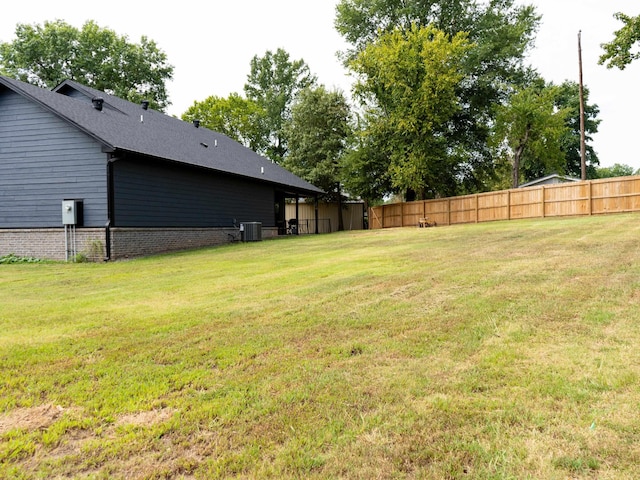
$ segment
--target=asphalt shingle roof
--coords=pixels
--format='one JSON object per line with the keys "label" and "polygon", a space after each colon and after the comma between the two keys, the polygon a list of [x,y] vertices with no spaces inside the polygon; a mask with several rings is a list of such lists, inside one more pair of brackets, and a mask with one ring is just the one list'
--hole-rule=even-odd
{"label": "asphalt shingle roof", "polygon": [[[299,194],[320,194],[321,190],[278,165],[222,134],[203,128],[197,128],[192,124],[151,109],[144,110],[142,106],[68,80],[60,84],[52,91],[9,78],[0,76],[0,84],[36,102],[97,140],[110,150],[119,150],[190,165],[276,184],[289,192]],[[94,108],[90,100],[98,97],[104,100],[102,111]],[[79,98],[67,94],[74,91],[85,97]]]}

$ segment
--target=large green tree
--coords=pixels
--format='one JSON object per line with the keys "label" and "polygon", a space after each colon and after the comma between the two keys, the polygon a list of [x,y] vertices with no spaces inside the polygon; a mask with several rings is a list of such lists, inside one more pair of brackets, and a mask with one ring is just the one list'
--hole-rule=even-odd
{"label": "large green tree", "polygon": [[354,196],[361,198],[370,205],[381,203],[383,198],[395,190],[392,183],[389,170],[389,158],[388,145],[383,137],[371,135],[371,131],[377,120],[377,116],[373,111],[370,115],[365,113],[356,116],[359,124],[355,127],[352,147],[346,151],[342,161],[342,177],[345,190]]}
{"label": "large green tree", "polygon": [[[575,82],[565,81],[554,90],[555,94],[554,103],[556,108],[566,111],[566,129],[560,140],[561,148],[565,154],[565,165],[564,172],[577,178],[581,178],[581,143],[580,120],[580,106],[579,85]],[[585,86],[584,91],[585,146],[585,152],[587,172],[587,178],[596,178],[596,171],[599,161],[597,154],[590,143],[593,139],[592,135],[598,132],[598,127],[601,121],[598,117],[599,107],[595,104],[589,104],[589,89]]]}
{"label": "large green tree", "polygon": [[[340,205],[342,198],[341,171],[341,158],[347,146],[347,142],[351,133],[350,118],[350,107],[344,95],[338,91],[327,91],[324,85],[316,88],[308,88],[301,91],[292,107],[291,118],[285,127],[289,150],[287,157],[283,160],[283,166],[326,192],[329,201],[336,201]],[[343,229],[342,216],[339,215],[339,230]]]}
{"label": "large green tree", "polygon": [[198,120],[202,126],[226,135],[259,153],[264,153],[267,146],[267,139],[265,133],[266,111],[255,102],[242,97],[236,93],[232,93],[226,98],[211,96],[202,101],[197,101],[180,117],[185,121],[191,121]]}
{"label": "large green tree", "polygon": [[433,26],[421,27],[414,25],[407,30],[397,28],[381,36],[373,43],[368,45],[348,63],[358,77],[354,92],[366,104],[374,105],[368,111],[368,134],[384,140],[389,162],[388,168],[393,187],[402,192],[414,192],[422,198],[454,194],[456,189],[457,162],[447,141],[447,134],[453,117],[461,108],[456,91],[463,77],[461,70],[461,60],[470,47],[462,32],[451,38]]}
{"label": "large green tree", "polygon": [[170,104],[165,83],[173,77],[173,66],[167,63],[167,56],[153,41],[143,36],[139,43],[131,43],[126,36],[120,36],[112,30],[100,27],[93,21],[86,22],[80,30],[60,20],[39,25],[18,24],[15,32],[16,38],[12,42],[0,43],[0,71],[4,74],[43,87],[52,88],[67,78],[131,101],[149,100],[153,108],[163,110]]}
{"label": "large green tree", "polygon": [[509,158],[511,165],[511,186],[516,189],[522,180],[527,181],[552,173],[565,173],[565,153],[562,149],[560,140],[568,129],[566,122],[568,110],[559,110],[554,106],[558,87],[533,85],[516,91],[510,98],[509,103],[499,108],[494,131],[494,140],[498,150]]}
{"label": "large green tree", "polygon": [[494,168],[491,152],[487,145],[496,111],[496,106],[504,102],[510,87],[523,84],[528,76],[523,62],[526,51],[531,45],[539,23],[539,17],[532,6],[516,5],[514,0],[490,0],[483,2],[467,0],[342,0],[337,4],[336,28],[352,47],[344,55],[345,61],[352,59],[381,36],[397,28],[408,30],[415,24],[421,26],[432,25],[452,38],[459,32],[466,32],[472,47],[461,61],[464,77],[456,89],[460,108],[454,115],[444,136],[450,155],[456,157],[459,166],[458,185],[459,193],[485,189],[484,181]]}
{"label": "large green tree", "polygon": [[289,55],[284,49],[277,49],[275,53],[268,50],[263,57],[255,56],[251,61],[251,67],[244,89],[247,98],[253,101],[266,112],[266,136],[269,142],[265,154],[277,163],[281,163],[288,151],[287,140],[282,127],[291,118],[291,106],[297,95],[301,90],[315,85],[317,80],[303,59],[291,60]]}
{"label": "large green tree", "polygon": [[609,68],[617,67],[622,70],[634,60],[640,58],[640,15],[633,17],[628,16],[622,13],[617,13],[613,16],[624,23],[623,27],[614,32],[614,38],[610,43],[601,44],[604,51],[599,60],[599,64],[605,64]]}

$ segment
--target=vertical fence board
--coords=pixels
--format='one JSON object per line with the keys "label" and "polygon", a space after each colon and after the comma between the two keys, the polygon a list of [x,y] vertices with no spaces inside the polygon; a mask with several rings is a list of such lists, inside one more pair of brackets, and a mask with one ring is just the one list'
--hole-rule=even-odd
{"label": "vertical fence board", "polygon": [[408,202],[403,204],[403,226],[415,226],[419,224],[419,220],[424,217],[424,204],[421,200],[417,202]]}
{"label": "vertical fence board", "polygon": [[543,213],[542,209],[543,205],[543,190],[539,187],[532,187],[519,190],[511,190],[511,208],[510,219],[521,219],[542,217]]}
{"label": "vertical fence board", "polygon": [[383,224],[384,228],[388,228],[399,227],[403,226],[402,218],[403,214],[403,203],[395,204],[384,205],[383,212]]}
{"label": "vertical fence board", "polygon": [[425,217],[429,217],[430,221],[437,223],[439,225],[449,225],[449,199],[436,199],[434,200],[428,200],[424,201],[424,207]]}
{"label": "vertical fence board", "polygon": [[368,216],[369,226],[370,229],[382,229],[383,227],[382,219],[383,219],[383,206],[377,206],[375,207],[370,207]]}
{"label": "vertical fence board", "polygon": [[478,221],[483,222],[488,221],[507,220],[509,217],[509,203],[510,191],[500,191],[498,192],[492,192],[478,195]]}

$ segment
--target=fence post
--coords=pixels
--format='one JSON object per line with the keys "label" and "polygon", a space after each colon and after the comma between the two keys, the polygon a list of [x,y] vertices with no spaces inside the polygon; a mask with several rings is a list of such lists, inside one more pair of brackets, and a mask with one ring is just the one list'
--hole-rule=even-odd
{"label": "fence post", "polygon": [[507,193],[507,220],[511,220],[511,190],[508,190]]}
{"label": "fence post", "polygon": [[588,183],[588,215],[591,216],[592,214],[592,183],[591,179]]}
{"label": "fence post", "polygon": [[478,223],[479,221],[479,195],[477,194],[475,194],[475,223]]}
{"label": "fence post", "polygon": [[545,218],[545,188],[544,184],[541,188],[542,192],[541,207],[542,205],[542,218]]}
{"label": "fence post", "polygon": [[451,225],[451,198],[449,198],[447,202],[447,225]]}

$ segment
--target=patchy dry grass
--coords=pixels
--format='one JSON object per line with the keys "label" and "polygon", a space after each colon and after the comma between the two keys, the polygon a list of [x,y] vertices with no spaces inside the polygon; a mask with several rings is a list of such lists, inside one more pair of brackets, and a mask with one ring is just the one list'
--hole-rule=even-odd
{"label": "patchy dry grass", "polygon": [[5,478],[536,478],[640,478],[640,349],[640,217],[634,214],[602,217],[510,222],[426,229],[402,229],[292,238],[105,264],[13,264],[0,267],[0,477]]}

